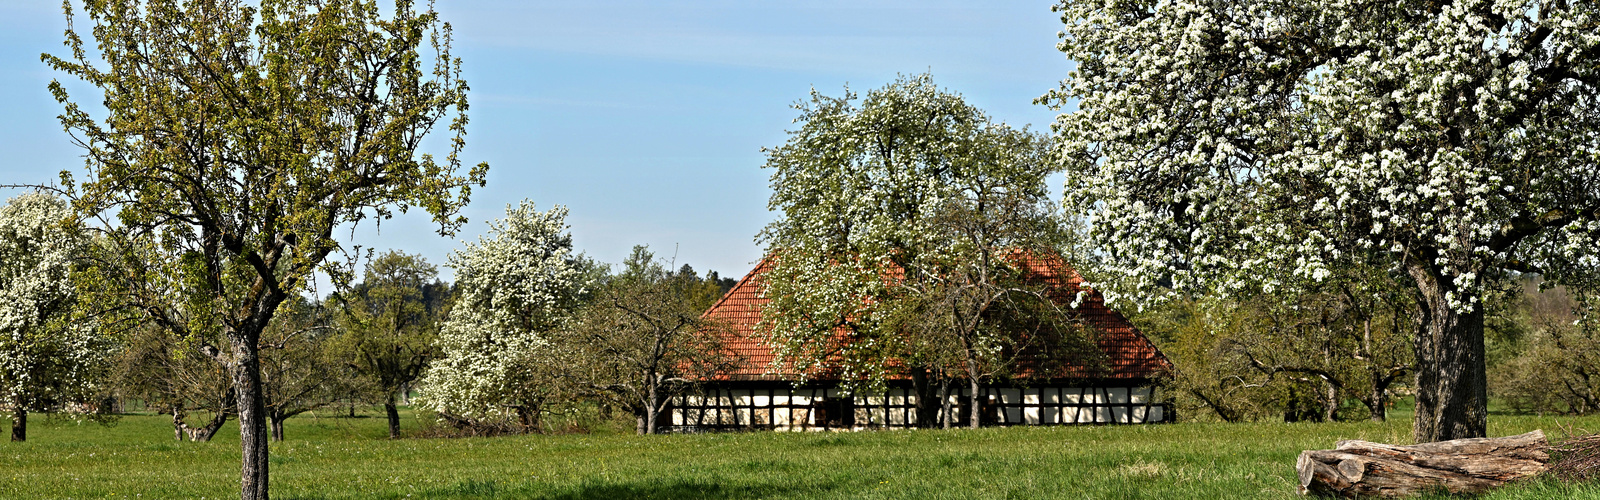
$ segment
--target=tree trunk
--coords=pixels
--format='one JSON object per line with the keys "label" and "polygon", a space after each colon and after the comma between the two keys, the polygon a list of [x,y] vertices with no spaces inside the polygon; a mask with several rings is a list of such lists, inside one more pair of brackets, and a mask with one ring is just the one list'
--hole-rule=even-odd
{"label": "tree trunk", "polygon": [[940,376],[939,394],[941,409],[942,428],[947,429],[951,429],[956,416],[952,413],[952,403],[949,396],[950,380],[948,376]]}
{"label": "tree trunk", "polygon": [[1339,404],[1337,386],[1326,379],[1324,381],[1326,398],[1323,419],[1324,422],[1334,422]]}
{"label": "tree trunk", "polygon": [[[640,435],[653,434],[657,434],[657,423],[659,403],[658,383],[651,383],[647,389],[647,397],[648,403],[645,408]],[[651,380],[654,381],[656,377],[652,376]],[[752,420],[756,416],[752,413]],[[750,424],[754,424],[753,420]]]}
{"label": "tree trunk", "polygon": [[1370,420],[1374,422],[1385,422],[1387,417],[1386,412],[1386,404],[1387,386],[1379,386],[1375,384],[1371,394],[1366,402],[1369,409]]}
{"label": "tree trunk", "polygon": [[271,438],[273,442],[282,442],[284,439],[283,424],[284,420],[289,417],[283,415],[279,412],[274,411],[270,414],[269,419]]}
{"label": "tree trunk", "polygon": [[1454,288],[1449,278],[1441,276],[1429,266],[1413,261],[1407,268],[1417,283],[1424,309],[1419,317],[1422,322],[1415,343],[1417,367],[1416,378],[1416,410],[1414,424],[1414,439],[1420,443],[1468,438],[1484,437],[1487,430],[1487,383],[1482,304],[1474,304],[1472,311],[1464,314],[1451,307],[1446,295],[1453,293],[1458,301],[1470,300]]}
{"label": "tree trunk", "polygon": [[1382,397],[1381,390],[1375,390],[1373,395],[1371,395],[1366,404],[1369,409],[1369,420],[1373,422],[1386,422],[1386,411]]}
{"label": "tree trunk", "polygon": [[923,367],[915,367],[910,372],[913,389],[916,398],[915,411],[915,420],[914,425],[919,428],[933,428],[938,425],[939,413],[941,406],[938,399],[938,388],[930,382],[930,371]]}
{"label": "tree trunk", "polygon": [[389,439],[396,439],[400,438],[399,426],[400,422],[396,402],[396,397],[391,393],[388,399],[384,406],[388,423]]}
{"label": "tree trunk", "polygon": [[260,377],[259,353],[256,343],[257,335],[243,334],[234,331],[230,336],[233,344],[232,376],[237,398],[237,405],[240,427],[241,451],[241,500],[267,500],[269,496],[268,428]]}
{"label": "tree trunk", "polygon": [[518,416],[519,424],[523,427],[523,431],[541,434],[543,433],[542,426],[539,416],[541,401],[536,401],[531,404],[525,404],[515,407]]}
{"label": "tree trunk", "polygon": [[1351,440],[1338,442],[1334,450],[1310,450],[1302,453],[1296,463],[1301,493],[1350,497],[1369,496],[1402,497],[1443,489],[1454,495],[1479,493],[1517,479],[1532,476],[1544,471],[1548,461],[1547,442],[1542,432],[1537,430],[1526,434],[1499,438],[1474,438],[1405,446],[1399,446]]}
{"label": "tree trunk", "polygon": [[[1382,373],[1376,363],[1376,359],[1372,354],[1372,319],[1371,314],[1367,314],[1363,322],[1363,334],[1360,351],[1361,357],[1368,365],[1368,372],[1372,385],[1372,389],[1367,398],[1363,401],[1369,409],[1369,419],[1374,422],[1386,422],[1386,415],[1385,398],[1388,381],[1393,380],[1393,376],[1386,376]],[[1396,307],[1394,320],[1396,334],[1398,329],[1400,314]]]}
{"label": "tree trunk", "polygon": [[1215,398],[1208,396],[1203,390],[1189,386],[1186,390],[1193,395],[1214,412],[1220,418],[1225,422],[1232,423],[1238,422],[1241,418],[1237,411],[1231,408],[1225,406]]}
{"label": "tree trunk", "polygon": [[969,426],[972,430],[981,428],[982,403],[980,399],[980,385],[978,376],[974,373],[969,372],[969,376],[971,395],[971,402],[969,416]]}
{"label": "tree trunk", "polygon": [[1315,390],[1308,379],[1296,378],[1288,385],[1285,397],[1284,422],[1311,422],[1316,421],[1322,417],[1322,409],[1316,407],[1320,398],[1315,394]]}
{"label": "tree trunk", "polygon": [[13,442],[26,442],[27,411],[23,405],[18,402],[13,409],[11,435],[10,440]]}
{"label": "tree trunk", "polygon": [[187,424],[183,424],[183,431],[188,434],[190,441],[197,442],[209,442],[226,422],[228,415],[224,412],[219,412],[205,426],[198,428],[189,428]]}

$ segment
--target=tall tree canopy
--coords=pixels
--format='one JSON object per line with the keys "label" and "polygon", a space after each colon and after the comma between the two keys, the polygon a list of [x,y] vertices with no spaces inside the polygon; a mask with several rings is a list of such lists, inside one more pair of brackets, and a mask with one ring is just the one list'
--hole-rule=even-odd
{"label": "tall tree canopy", "polygon": [[[1000,253],[1026,249],[1055,252],[1047,236],[1053,229],[1044,181],[1054,168],[1042,136],[995,122],[956,94],[937,88],[928,75],[904,77],[859,99],[855,93],[829,98],[813,91],[810,100],[797,104],[799,127],[783,145],[767,150],[773,190],[769,208],[782,214],[759,235],[775,265],[765,280],[768,303],[756,328],[774,344],[778,362],[802,371],[837,368],[843,381],[862,387],[882,387],[893,362],[901,363],[920,384],[930,371],[970,379],[975,388],[984,366],[1000,362],[1015,330],[982,328],[986,310],[1011,294],[1005,278],[1021,276]],[[925,426],[937,415],[922,407],[918,417]],[[925,390],[918,404],[939,400]]]}
{"label": "tall tree canopy", "polygon": [[[457,228],[472,185],[482,185],[488,164],[463,169],[457,155],[464,145],[468,86],[461,76],[461,61],[450,54],[451,30],[432,9],[417,10],[409,0],[396,0],[386,16],[375,0],[196,0],[89,0],[82,5],[94,43],[83,42],[80,17],[66,4],[68,56],[41,56],[53,68],[79,78],[98,89],[97,108],[82,108],[69,98],[66,86],[54,81],[49,88],[66,109],[59,119],[85,152],[87,173],[79,184],[65,171],[62,176],[82,212],[98,215],[125,257],[144,259],[129,275],[109,276],[150,319],[179,334],[219,330],[229,345],[204,350],[229,368],[236,389],[242,439],[242,498],[268,498],[267,436],[260,377],[259,340],[283,301],[302,290],[312,275],[342,245],[334,238],[335,228],[414,207],[425,209],[447,235]],[[443,122],[452,136],[444,158],[417,153],[423,138]]]}
{"label": "tall tree canopy", "polygon": [[0,209],[0,407],[10,409],[12,421],[11,441],[25,441],[28,412],[61,407],[65,403],[85,403],[108,366],[105,362],[110,347],[105,336],[85,316],[84,300],[73,286],[86,269],[84,252],[90,247],[88,236],[66,202],[44,193],[27,193],[11,199]]}
{"label": "tall tree canopy", "polygon": [[436,268],[419,255],[411,255],[398,251],[388,251],[367,263],[362,282],[348,293],[340,294],[339,323],[343,330],[330,346],[345,358],[345,363],[366,381],[374,396],[383,402],[388,420],[390,438],[399,438],[399,421],[397,397],[421,376],[436,354],[438,330],[448,300],[449,286],[438,280]]}
{"label": "tall tree canopy", "polygon": [[1124,278],[1103,284],[1109,290],[1148,299],[1170,288],[1206,288],[1225,293],[1247,289],[1286,289],[1320,281],[1352,264],[1377,265],[1414,282],[1419,305],[1416,435],[1418,442],[1482,436],[1487,432],[1482,296],[1487,284],[1514,271],[1542,273],[1554,283],[1592,287],[1600,276],[1600,178],[1600,7],[1591,2],[1470,0],[1373,2],[1246,0],[1237,2],[1065,1],[1058,6],[1065,26],[1059,48],[1078,66],[1046,100],[1070,109],[1055,123],[1070,164],[1066,198],[1069,208],[1090,214],[1090,235],[1103,246],[1111,274]]}
{"label": "tall tree canopy", "polygon": [[565,221],[567,210],[559,206],[540,213],[529,200],[508,208],[506,217],[490,223],[490,236],[450,254],[448,265],[456,270],[457,296],[439,333],[438,346],[441,356],[429,368],[421,384],[418,404],[460,424],[478,424],[513,413],[522,428],[537,428],[539,411],[552,390],[552,370],[560,368],[549,347],[549,333],[567,324],[594,278],[587,260],[573,251],[572,239]]}

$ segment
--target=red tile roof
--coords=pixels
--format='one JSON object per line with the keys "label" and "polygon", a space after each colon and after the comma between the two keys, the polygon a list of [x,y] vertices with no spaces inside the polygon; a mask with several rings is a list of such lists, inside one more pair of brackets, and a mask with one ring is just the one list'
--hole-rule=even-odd
{"label": "red tile roof", "polygon": [[[1104,354],[1104,370],[1096,373],[1070,367],[1057,374],[1058,378],[1137,379],[1157,377],[1171,369],[1171,363],[1146,337],[1123,316],[1106,305],[1101,294],[1083,286],[1084,279],[1061,258],[1025,258],[1030,274],[1054,284],[1052,295],[1059,303],[1067,304],[1081,291],[1089,292],[1076,310],[1082,322],[1096,330],[1095,342]],[[769,258],[763,260],[702,316],[725,321],[730,328],[725,343],[734,354],[742,358],[744,362],[728,376],[737,380],[791,380],[797,378],[792,370],[772,370],[773,356],[772,348],[755,334],[755,327],[760,318],[761,309],[768,301],[764,296],[764,277],[772,265]],[[827,374],[813,374],[812,380],[829,380]]]}

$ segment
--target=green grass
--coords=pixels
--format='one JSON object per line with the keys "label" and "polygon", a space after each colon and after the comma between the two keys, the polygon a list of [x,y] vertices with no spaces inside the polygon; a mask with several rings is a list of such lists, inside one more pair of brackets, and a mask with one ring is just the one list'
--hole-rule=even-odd
{"label": "green grass", "polygon": [[[904,431],[844,433],[754,433],[639,437],[618,433],[482,438],[386,440],[382,418],[337,418],[304,415],[286,422],[287,442],[272,445],[272,490],[277,498],[539,498],[564,499],[663,498],[1292,498],[1295,491],[1293,460],[1301,450],[1329,448],[1340,438],[1404,443],[1409,437],[1408,414],[1387,423],[1289,424],[1280,423],[1021,428],[945,431]],[[212,443],[174,443],[168,417],[132,415],[112,427],[47,418],[30,418],[30,442],[0,444],[0,498],[237,498],[238,428],[232,421]],[[1600,430],[1600,417],[1570,418],[1494,415],[1489,426],[1492,435],[1509,435],[1541,427],[1556,436],[1557,424]],[[1600,486],[1534,482],[1487,495],[1492,499],[1600,498]],[[407,417],[406,430],[415,431],[419,421]]]}

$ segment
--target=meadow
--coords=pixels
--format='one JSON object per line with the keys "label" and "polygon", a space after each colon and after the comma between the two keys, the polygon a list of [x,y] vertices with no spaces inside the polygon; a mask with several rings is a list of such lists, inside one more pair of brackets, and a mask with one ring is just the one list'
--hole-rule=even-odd
{"label": "meadow", "polygon": [[[1407,442],[1410,416],[1403,413],[1386,423],[1189,423],[1134,426],[1010,428],[839,433],[746,433],[633,436],[619,423],[584,433],[477,438],[385,438],[385,423],[373,413],[354,419],[321,411],[286,421],[287,441],[272,445],[272,493],[279,499],[398,498],[541,498],[545,499],[688,498],[1073,498],[1096,499],[1173,498],[1295,498],[1293,460],[1302,449],[1328,448],[1341,439]],[[0,498],[238,498],[238,433],[233,421],[210,443],[174,442],[169,416],[125,415],[112,427],[57,418],[31,418],[29,442],[0,444]],[[1499,436],[1540,428],[1557,438],[1561,428],[1600,430],[1600,418],[1497,415],[1490,418],[1490,434]],[[1541,480],[1515,486],[1484,497],[1490,499],[1600,498],[1600,486]],[[404,432],[425,435],[426,422],[408,414]]]}

